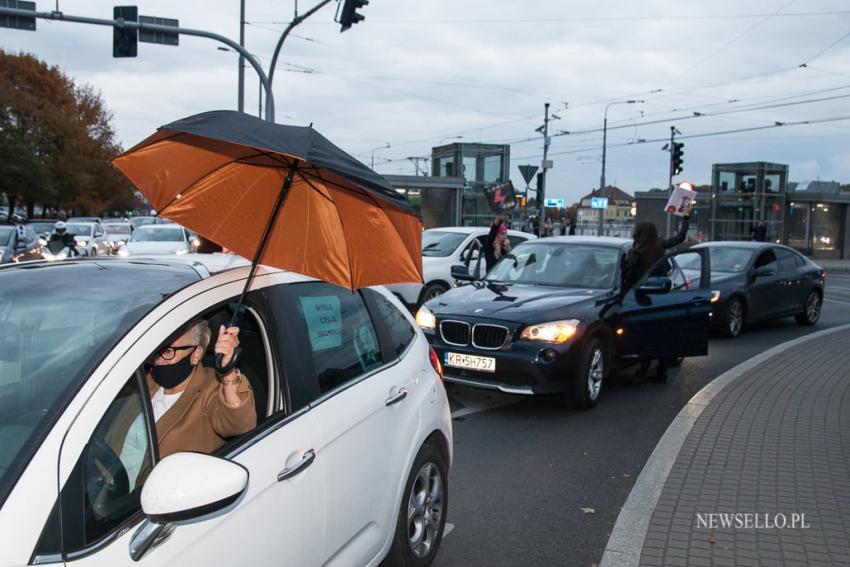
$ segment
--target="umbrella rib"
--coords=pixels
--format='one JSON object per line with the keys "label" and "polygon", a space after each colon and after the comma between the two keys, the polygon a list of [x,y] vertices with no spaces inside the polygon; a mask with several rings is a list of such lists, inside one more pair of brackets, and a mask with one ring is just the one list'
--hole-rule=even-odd
{"label": "umbrella rib", "polygon": [[[302,172],[300,168],[296,173],[317,193],[322,197],[330,202],[334,203],[333,199],[324,194],[321,190],[317,187],[304,175],[303,176]],[[320,176],[318,180],[324,181]]]}
{"label": "umbrella rib", "polygon": [[[371,197],[370,193],[364,189],[358,186],[356,187],[357,191],[352,191],[352,187],[348,187],[322,177],[317,168],[316,171],[318,173],[312,174],[308,174],[312,177],[316,178],[326,185],[331,185],[342,190],[356,192],[359,194],[365,195]],[[299,169],[299,175],[301,172]]]}

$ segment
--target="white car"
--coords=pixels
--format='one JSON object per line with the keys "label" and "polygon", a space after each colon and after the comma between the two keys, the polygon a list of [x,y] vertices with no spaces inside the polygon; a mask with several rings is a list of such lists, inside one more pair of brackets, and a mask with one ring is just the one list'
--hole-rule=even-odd
{"label": "white car", "polygon": [[[126,261],[118,258],[18,265],[0,268],[0,289],[15,300],[0,303],[0,567],[55,563],[71,566],[322,566],[429,565],[439,549],[445,524],[452,446],[450,412],[436,355],[403,306],[382,286],[353,292],[288,272],[260,267],[248,293],[240,321],[241,367],[255,394],[258,427],[231,440],[212,454],[176,453],[160,460],[145,368],[146,361],[189,321],[206,318],[217,335],[220,324],[229,320],[250,268],[242,258],[224,255],[190,255],[183,258]],[[126,450],[131,426],[134,433],[133,451]]]}
{"label": "white car", "polygon": [[66,222],[66,232],[74,235],[77,250],[81,255],[86,256],[109,255],[109,248],[105,237],[105,233],[101,224],[93,222]]}
{"label": "white car", "polygon": [[[453,279],[451,275],[451,266],[464,263],[477,261],[483,238],[490,232],[488,227],[442,227],[423,231],[422,245],[423,277],[424,284],[401,284],[386,286],[394,293],[409,307],[414,308],[447,291],[453,286]],[[525,241],[537,237],[531,234],[509,229],[508,235],[512,248]],[[481,271],[485,271],[484,262],[481,258]]]}
{"label": "white car", "polygon": [[128,222],[106,222],[102,224],[105,233],[105,237],[111,253],[115,253],[123,247],[130,238],[133,232],[133,225]]}
{"label": "white car", "polygon": [[118,255],[121,256],[184,255],[194,251],[192,239],[189,233],[185,228],[175,224],[157,224],[141,226],[137,228],[124,246],[119,249]]}

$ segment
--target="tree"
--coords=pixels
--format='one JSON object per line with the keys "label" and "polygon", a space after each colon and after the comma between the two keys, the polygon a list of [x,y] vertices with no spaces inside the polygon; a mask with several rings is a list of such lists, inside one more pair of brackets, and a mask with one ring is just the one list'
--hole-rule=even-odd
{"label": "tree", "polygon": [[10,54],[0,50],[0,191],[7,194],[10,210],[18,203],[26,203],[31,216],[35,203],[87,212],[99,212],[111,204],[133,203],[132,187],[110,164],[110,160],[122,151],[111,126],[112,117],[99,94],[88,85],[78,86],[56,67],[52,67],[29,54]]}

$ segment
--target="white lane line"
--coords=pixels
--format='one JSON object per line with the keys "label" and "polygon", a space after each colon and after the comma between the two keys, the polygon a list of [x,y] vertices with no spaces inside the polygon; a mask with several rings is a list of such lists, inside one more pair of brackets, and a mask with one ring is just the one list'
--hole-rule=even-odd
{"label": "white lane line", "polygon": [[841,301],[833,299],[828,298],[824,298],[824,301],[827,302],[839,304],[846,305],[850,306],[850,301]]}
{"label": "white lane line", "polygon": [[444,532],[443,536],[444,538],[446,537],[454,530],[455,526],[454,524],[447,522],[446,521],[444,528]]}

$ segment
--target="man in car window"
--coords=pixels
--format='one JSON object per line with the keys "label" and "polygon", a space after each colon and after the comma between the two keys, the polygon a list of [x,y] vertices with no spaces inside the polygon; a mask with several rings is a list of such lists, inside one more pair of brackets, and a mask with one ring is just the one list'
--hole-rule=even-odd
{"label": "man in car window", "polygon": [[[257,425],[254,397],[249,382],[236,367],[224,375],[218,375],[214,369],[205,367],[201,362],[211,338],[211,331],[207,322],[201,319],[189,324],[164,347],[155,353],[148,367],[148,384],[159,443],[160,458],[181,451],[213,452],[224,444],[227,439],[249,432]],[[226,366],[231,360],[234,350],[239,344],[239,328],[221,326],[214,353],[223,355],[222,365]]]}

